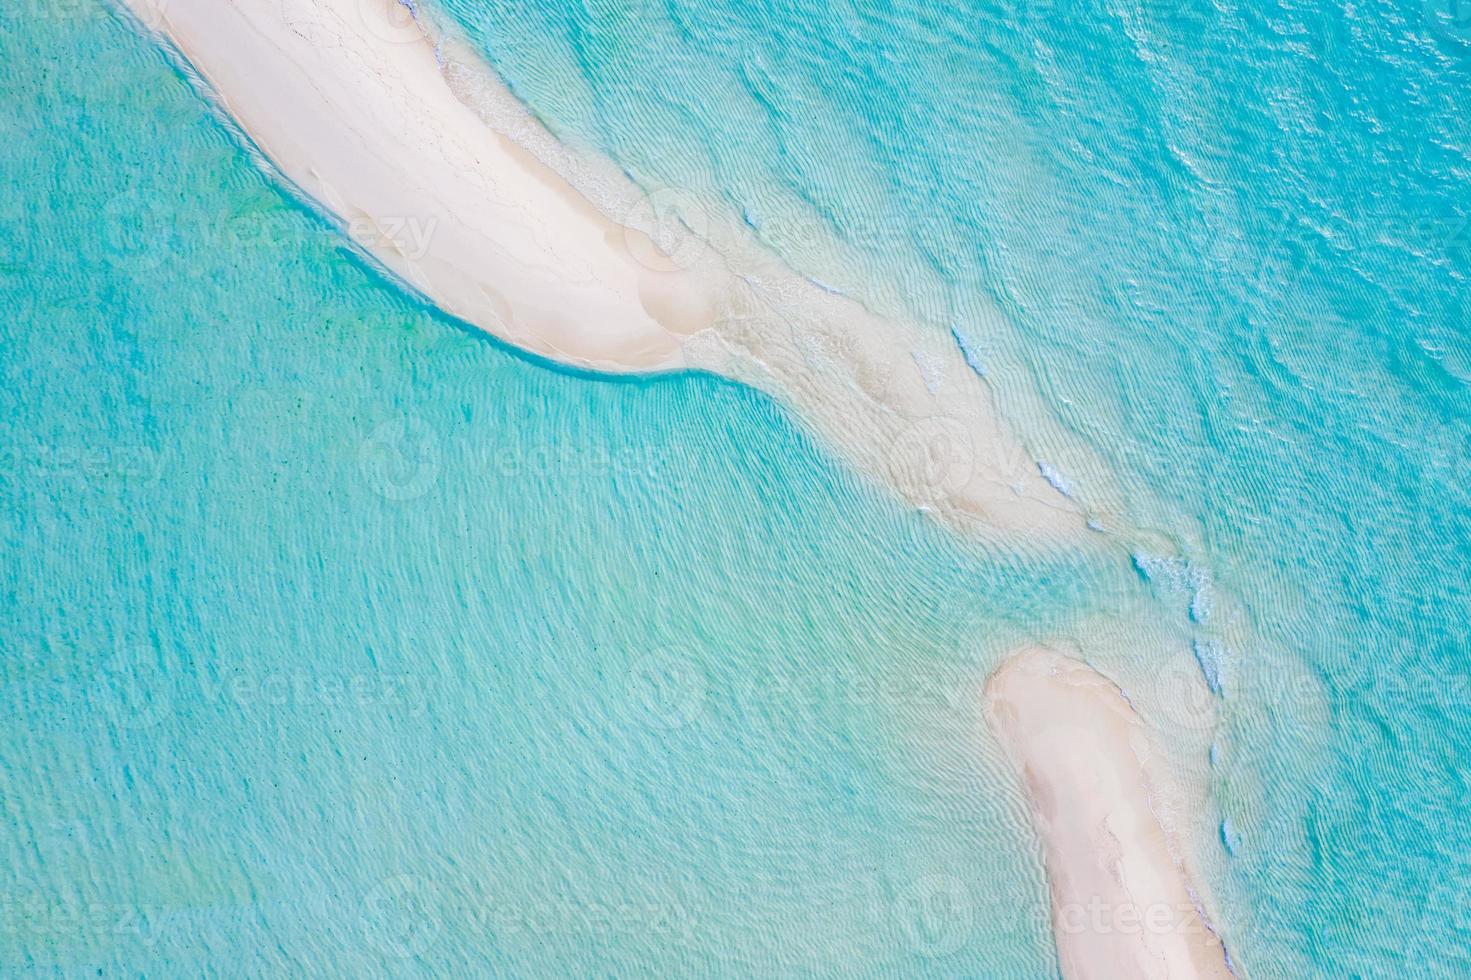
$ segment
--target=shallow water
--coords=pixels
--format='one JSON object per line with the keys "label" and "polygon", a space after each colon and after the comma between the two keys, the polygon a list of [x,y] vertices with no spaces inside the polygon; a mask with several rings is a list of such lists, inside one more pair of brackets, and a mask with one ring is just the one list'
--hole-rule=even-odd
{"label": "shallow water", "polygon": [[763,395],[704,375],[614,383],[535,364],[411,301],[356,260],[324,224],[273,187],[160,52],[100,8],[65,8],[44,17],[6,15],[5,169],[34,176],[5,182],[3,484],[3,794],[0,955],[6,974],[446,971],[549,976],[610,972],[1047,974],[1051,969],[1038,860],[1023,847],[1024,810],[996,761],[978,751],[974,695],[989,663],[1023,638],[1081,613],[1100,581],[1127,588],[1124,571],[1017,559],[962,543],[854,477]]}
{"label": "shallow water", "polygon": [[[602,148],[648,185],[692,188],[745,215],[770,243],[813,274],[956,333],[1024,437],[1085,500],[1121,501],[1133,523],[1158,533],[1161,552],[1135,561],[1157,590],[1161,614],[1182,625],[1224,697],[1211,778],[1234,853],[1215,873],[1236,958],[1261,975],[1455,975],[1466,972],[1470,878],[1463,761],[1471,751],[1467,476],[1471,447],[1471,378],[1467,83],[1471,80],[1471,38],[1446,4],[1427,3],[1226,7],[1070,2],[1039,4],[753,3],[643,3],[636,29],[598,4],[520,6],[445,0],[516,91],[562,135]],[[1137,698],[1157,716],[1211,728],[1203,705],[1174,705],[1166,684]],[[1004,314],[999,322],[972,314],[992,303]],[[1160,563],[1177,547],[1189,563]]]}
{"label": "shallow water", "polygon": [[[1149,531],[1117,561],[1016,556],[955,539],[860,480],[765,396],[703,376],[612,383],[533,364],[403,298],[269,182],[161,55],[93,3],[34,0],[6,12],[3,128],[4,198],[4,539],[3,786],[8,811],[0,963],[36,974],[235,964],[244,970],[901,974],[1035,976],[1055,971],[1023,809],[977,722],[971,698],[990,663],[1027,637],[1076,638],[1209,778],[1219,839],[1202,842],[1232,954],[1254,975],[1459,975],[1466,962],[1468,682],[1468,394],[1465,86],[1471,46],[1418,6],[1182,13],[1174,6],[871,9],[865,4],[444,5],[558,135],[606,152],[639,180],[721,200],[804,272],[957,335],[1030,446],[1076,494]],[[1220,687],[1219,707],[1191,698],[1203,669]]]}

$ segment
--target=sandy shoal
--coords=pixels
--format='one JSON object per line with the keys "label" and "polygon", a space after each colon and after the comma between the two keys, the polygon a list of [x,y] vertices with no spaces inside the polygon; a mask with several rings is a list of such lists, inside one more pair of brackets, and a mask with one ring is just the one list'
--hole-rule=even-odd
{"label": "sandy shoal", "polygon": [[[656,230],[583,193],[522,141],[491,125],[447,75],[454,53],[391,0],[121,0],[181,53],[221,105],[283,176],[335,218],[367,254],[448,313],[527,351],[570,365],[612,373],[704,368],[759,387],[781,398],[857,467],[914,505],[970,527],[1022,532],[1036,542],[1089,540],[1084,510],[1050,483],[993,408],[993,395],[945,330],[879,318],[854,299],[818,287],[767,254],[739,255],[717,248],[674,257],[655,244]],[[1144,730],[1114,686],[1081,664],[1036,651],[1008,662],[987,684],[987,712],[1024,773],[1047,854],[1061,962],[1068,977],[1226,977],[1223,949],[1196,908],[1188,879],[1150,807]]]}
{"label": "sandy shoal", "polygon": [[1168,789],[1148,732],[1117,686],[1084,663],[1038,647],[1013,656],[993,673],[985,689],[985,714],[1021,775],[1043,849],[1052,902],[1052,920],[1062,974],[1069,978],[1224,978],[1232,976],[1224,947],[1202,912],[1199,892],[1175,842],[1171,840],[1155,813]]}
{"label": "sandy shoal", "polygon": [[480,97],[466,94],[462,76],[484,74],[488,86],[505,90],[473,52],[391,0],[119,0],[182,54],[221,106],[285,178],[337,219],[364,250],[442,309],[525,350],[571,365],[607,372],[648,372],[698,367],[774,393],[864,472],[914,505],[981,531],[1000,529],[1076,539],[1087,537],[1082,509],[1042,478],[1036,461],[996,416],[991,390],[966,363],[948,329],[880,318],[852,298],[820,288],[762,249],[732,257],[745,244],[680,252],[667,246],[660,223],[636,220],[622,204],[594,200],[547,160],[548,133],[489,124]]}
{"label": "sandy shoal", "polygon": [[349,235],[397,275],[454,315],[477,325],[494,324],[494,332],[523,349],[568,363],[610,372],[682,367],[681,338],[710,325],[709,299],[677,272],[663,272],[636,259],[637,233],[611,222],[520,148],[491,130],[446,88],[433,42],[389,0],[130,0],[145,23],[161,27],[211,86],[227,110],[287,178],[340,219]]}

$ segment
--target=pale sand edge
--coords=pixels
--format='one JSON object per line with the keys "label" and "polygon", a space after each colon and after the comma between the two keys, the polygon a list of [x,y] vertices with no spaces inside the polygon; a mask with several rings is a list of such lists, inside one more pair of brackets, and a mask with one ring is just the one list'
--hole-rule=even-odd
{"label": "pale sand edge", "polygon": [[1203,910],[1202,894],[1176,841],[1170,839],[1155,811],[1171,791],[1149,732],[1119,688],[1092,667],[1044,648],[1030,648],[1011,657],[992,673],[984,688],[984,713],[1021,777],[1043,851],[1052,901],[1053,926],[1062,974],[1070,980],[1125,977],[1172,978],[1228,978],[1234,976],[1228,954]]}
{"label": "pale sand edge", "polygon": [[613,220],[535,155],[486,123],[449,85],[440,59],[463,58],[462,46],[437,48],[419,24],[394,22],[388,0],[122,0],[146,26],[163,34],[211,87],[222,106],[288,181],[338,216],[365,250],[442,309],[523,349],[563,363],[612,373],[701,368],[764,388],[786,401],[863,471],[939,517],[982,533],[1001,528],[1037,535],[1033,542],[1087,540],[1082,509],[1041,479],[1036,462],[996,417],[989,392],[948,337],[914,324],[879,320],[850,298],[826,294],[767,255],[755,255],[733,272],[730,252],[705,250],[690,261],[670,259],[630,215]]}
{"label": "pale sand edge", "polygon": [[448,312],[537,354],[571,365],[609,372],[662,370],[683,367],[683,337],[709,327],[713,313],[706,290],[684,271],[658,265],[658,249],[590,207],[562,179],[486,126],[447,89],[432,41],[416,24],[391,21],[387,4],[344,0],[126,0],[143,23],[160,28],[213,90],[224,108],[287,179],[339,218],[352,238],[386,267]]}

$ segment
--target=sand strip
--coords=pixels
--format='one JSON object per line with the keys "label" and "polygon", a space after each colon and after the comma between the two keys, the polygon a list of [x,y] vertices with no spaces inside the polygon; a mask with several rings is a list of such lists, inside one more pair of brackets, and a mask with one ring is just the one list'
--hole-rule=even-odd
{"label": "sand strip", "polygon": [[1030,649],[1008,660],[989,678],[985,694],[986,715],[1022,775],[1045,858],[1052,897],[1052,915],[1061,971],[1069,980],[1131,978],[1226,978],[1232,976],[1224,947],[1199,908],[1199,891],[1155,812],[1163,794],[1163,780],[1146,729],[1117,686],[1085,664],[1043,649]]}
{"label": "sand strip", "polygon": [[[769,255],[743,251],[713,232],[719,248],[676,253],[654,245],[657,229],[585,192],[529,149],[523,127],[488,126],[479,93],[464,85],[467,52],[433,36],[395,0],[121,0],[185,56],[226,110],[286,178],[335,217],[368,254],[447,312],[528,351],[572,365],[616,373],[705,368],[766,389],[785,400],[865,472],[892,487],[905,501],[973,526],[1023,531],[1075,542],[1089,538],[1080,509],[1059,492],[993,411],[990,393],[943,327],[880,320],[854,300],[816,287]],[[1035,652],[1010,662],[987,685],[988,712],[1024,770],[1045,845],[1063,970],[1069,976],[1227,976],[1222,948],[1195,909],[1185,875],[1149,805],[1143,730],[1115,687],[1083,665]]]}
{"label": "sand strip", "polygon": [[705,298],[676,272],[662,273],[637,262],[623,240],[628,232],[589,207],[562,179],[487,127],[449,92],[432,44],[405,9],[385,0],[133,0],[144,23],[161,25],[222,99],[224,106],[289,180],[344,221],[345,231],[387,267],[455,316],[485,327],[520,347],[567,363],[610,371],[682,367],[682,336],[709,326],[712,313]]}
{"label": "sand strip", "polygon": [[603,160],[602,186],[627,185],[615,194],[592,193],[562,164],[581,157],[560,146],[528,116],[506,126],[485,105],[515,101],[478,57],[456,40],[395,0],[121,0],[188,59],[223,107],[287,179],[334,216],[368,253],[447,312],[528,351],[571,365],[609,372],[648,372],[692,367],[710,370],[767,390],[789,404],[858,467],[912,504],[982,532],[999,528],[1087,539],[1081,508],[1042,478],[1037,463],[995,415],[990,390],[969,367],[946,326],[879,319],[854,299],[821,289],[760,248],[748,248],[739,222],[702,221],[713,248],[671,235],[689,223],[682,214],[671,224],[655,202]]}

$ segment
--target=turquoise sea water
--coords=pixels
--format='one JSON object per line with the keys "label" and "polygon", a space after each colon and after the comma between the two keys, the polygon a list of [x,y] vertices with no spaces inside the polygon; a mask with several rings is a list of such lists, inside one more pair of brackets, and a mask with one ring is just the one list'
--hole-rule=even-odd
{"label": "turquoise sea water", "polygon": [[[1083,497],[1121,499],[1151,545],[1116,561],[1025,558],[959,541],[858,479],[763,395],[703,376],[615,382],[561,372],[511,353],[403,297],[270,182],[156,48],[90,1],[32,0],[2,13],[3,290],[0,733],[0,965],[7,974],[232,972],[1052,976],[1041,872],[1013,786],[975,752],[974,692],[990,663],[1027,637],[1077,635],[1101,616],[1149,624],[1178,643],[1113,667],[1138,680],[1198,664],[1221,694],[1208,777],[1221,834],[1207,860],[1233,956],[1251,976],[1456,976],[1471,971],[1471,832],[1466,831],[1471,587],[1468,126],[1471,37],[1434,4],[1186,9],[1162,4],[971,6],[443,3],[519,94],[560,136],[604,151],[644,184],[687,187],[721,201],[803,271],[964,338],[1020,433]],[[1130,693],[1169,730],[1208,723],[1164,681]]]}
{"label": "turquoise sea water", "polygon": [[1022,977],[1050,970],[1038,862],[1018,846],[1025,814],[967,749],[983,667],[1021,639],[1083,606],[1099,573],[1061,560],[1049,568],[971,549],[852,477],[762,395],[702,376],[613,383],[535,365],[413,303],[347,253],[329,228],[275,190],[157,49],[98,8],[67,8],[48,18],[6,18],[5,152],[5,181],[3,584],[0,955],[5,975],[427,973],[529,975],[973,972],[983,965]]}
{"label": "turquoise sea water", "polygon": [[[1218,881],[1237,958],[1261,975],[1462,975],[1471,970],[1471,840],[1465,827],[1471,700],[1471,549],[1471,290],[1471,123],[1465,110],[1471,55],[1464,5],[1429,3],[1215,5],[1064,1],[1038,4],[646,3],[621,18],[604,4],[517,5],[445,0],[520,95],[558,131],[603,148],[646,184],[688,187],[721,198],[796,262],[859,294],[877,294],[960,336],[990,364],[998,398],[1041,457],[1076,475],[1088,465],[1068,447],[1083,444],[1102,454],[1134,520],[1173,541],[1191,564],[1140,563],[1159,587],[1163,614],[1190,620],[1202,666],[1226,696],[1212,779],[1232,854]],[[977,296],[998,304],[1007,322],[973,336]],[[823,267],[828,234],[845,240],[859,260]],[[1083,500],[1112,490],[1073,479]]]}

